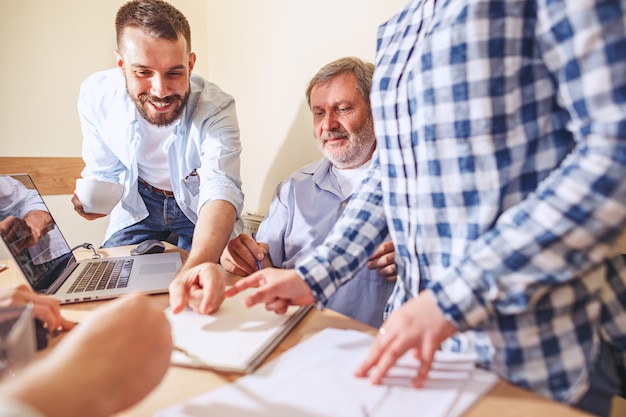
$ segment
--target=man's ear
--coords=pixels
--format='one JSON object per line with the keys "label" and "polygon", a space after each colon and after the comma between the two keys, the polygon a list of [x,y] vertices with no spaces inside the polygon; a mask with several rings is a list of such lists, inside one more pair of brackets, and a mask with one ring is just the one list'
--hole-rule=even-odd
{"label": "man's ear", "polygon": [[123,58],[120,53],[119,50],[115,50],[117,51],[114,51],[115,58],[117,67],[118,67],[123,70],[124,68],[124,62]]}
{"label": "man's ear", "polygon": [[195,65],[196,59],[196,54],[192,52],[189,57],[189,70],[190,74],[192,72]]}

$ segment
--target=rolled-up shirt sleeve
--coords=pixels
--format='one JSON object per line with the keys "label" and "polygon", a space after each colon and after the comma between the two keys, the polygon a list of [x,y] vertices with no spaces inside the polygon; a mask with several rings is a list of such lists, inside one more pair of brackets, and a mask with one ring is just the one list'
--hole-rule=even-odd
{"label": "rolled-up shirt sleeve", "polygon": [[202,143],[202,165],[197,171],[200,178],[200,191],[198,209],[198,213],[203,205],[210,201],[217,200],[225,200],[233,205],[239,217],[243,208],[243,194],[241,190],[240,163],[241,146],[239,129],[234,100],[230,100],[214,115],[210,119],[205,120],[201,128],[204,139]]}

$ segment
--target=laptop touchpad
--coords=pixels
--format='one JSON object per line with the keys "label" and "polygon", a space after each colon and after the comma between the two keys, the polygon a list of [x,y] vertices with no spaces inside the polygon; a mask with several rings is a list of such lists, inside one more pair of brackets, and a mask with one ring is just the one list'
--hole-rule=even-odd
{"label": "laptop touchpad", "polygon": [[163,263],[159,264],[146,264],[141,266],[139,273],[141,275],[166,274],[167,273],[175,273],[176,269],[174,263]]}

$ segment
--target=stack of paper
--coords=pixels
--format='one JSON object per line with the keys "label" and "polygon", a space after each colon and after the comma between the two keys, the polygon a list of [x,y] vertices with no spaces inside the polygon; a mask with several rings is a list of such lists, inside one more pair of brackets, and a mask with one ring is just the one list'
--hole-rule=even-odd
{"label": "stack of paper", "polygon": [[497,382],[496,375],[474,368],[472,356],[442,353],[438,355],[424,387],[418,390],[410,386],[411,380],[415,377],[418,363],[408,355],[401,358],[381,385],[375,387],[366,379],[353,377],[353,373],[366,356],[373,340],[372,336],[351,330],[326,329],[262,367],[254,374],[248,375],[222,388],[157,413],[158,417],[206,416],[303,417],[346,417],[355,416],[366,417],[387,416],[458,417]]}

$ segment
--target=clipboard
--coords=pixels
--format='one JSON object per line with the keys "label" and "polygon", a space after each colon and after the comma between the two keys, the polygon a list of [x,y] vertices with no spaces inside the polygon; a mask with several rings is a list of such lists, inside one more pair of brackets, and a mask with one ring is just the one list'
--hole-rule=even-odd
{"label": "clipboard", "polygon": [[215,314],[207,315],[196,313],[187,308],[174,316],[168,307],[165,312],[172,328],[172,334],[175,347],[171,357],[171,364],[179,366],[245,374],[250,373],[257,369],[294,328],[307,314],[313,306],[291,306],[283,316],[266,310],[265,306],[261,304],[248,308],[243,305],[243,299],[252,289],[248,289],[231,298],[227,298]]}

